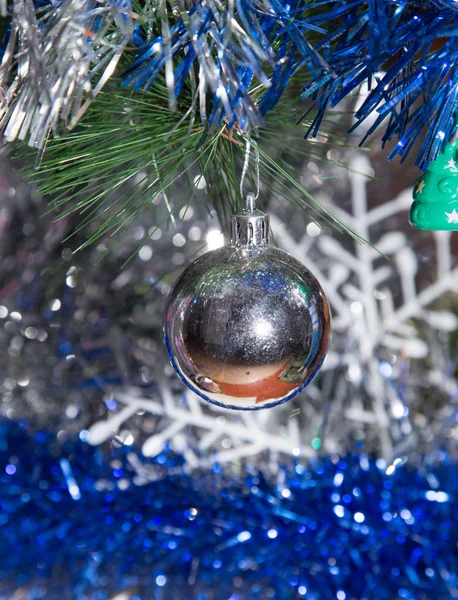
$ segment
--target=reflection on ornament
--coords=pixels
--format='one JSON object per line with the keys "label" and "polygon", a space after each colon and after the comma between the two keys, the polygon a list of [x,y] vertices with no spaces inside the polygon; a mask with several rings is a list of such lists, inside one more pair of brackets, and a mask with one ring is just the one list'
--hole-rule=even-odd
{"label": "reflection on ornament", "polygon": [[165,310],[164,337],[172,364],[181,378],[189,387],[206,400],[226,407],[249,410],[268,407],[287,401],[301,391],[315,376],[325,357],[330,337],[330,314],[328,302],[317,280],[303,265],[286,253],[268,245],[268,216],[255,210],[232,217],[232,244],[209,252],[199,258],[186,269],[170,293]]}
{"label": "reflection on ornament", "polygon": [[458,155],[458,140],[452,140],[434,162],[432,162],[428,170],[418,181],[414,191],[414,201],[411,208],[410,215],[411,223],[417,228],[429,230],[458,230],[458,217],[456,209],[458,208],[458,169],[457,165]]}

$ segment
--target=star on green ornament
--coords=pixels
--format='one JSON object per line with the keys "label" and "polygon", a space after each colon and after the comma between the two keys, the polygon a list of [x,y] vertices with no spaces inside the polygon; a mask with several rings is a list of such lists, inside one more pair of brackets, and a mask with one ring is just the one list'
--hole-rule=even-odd
{"label": "star on green ornament", "polygon": [[451,213],[445,213],[446,216],[448,220],[448,223],[458,223],[458,213],[455,208]]}
{"label": "star on green ornament", "polygon": [[458,138],[449,142],[444,150],[430,166],[426,173],[422,175],[416,183],[413,196],[414,200],[410,212],[411,224],[420,229],[429,230],[441,230],[458,231]]}

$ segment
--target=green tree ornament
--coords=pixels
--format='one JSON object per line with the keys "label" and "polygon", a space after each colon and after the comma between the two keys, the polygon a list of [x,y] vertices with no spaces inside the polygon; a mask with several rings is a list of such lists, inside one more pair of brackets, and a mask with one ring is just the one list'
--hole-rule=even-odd
{"label": "green tree ornament", "polygon": [[447,144],[444,150],[421,177],[416,182],[413,195],[414,200],[410,212],[411,224],[420,229],[429,230],[443,230],[454,231],[458,230],[458,136]]}

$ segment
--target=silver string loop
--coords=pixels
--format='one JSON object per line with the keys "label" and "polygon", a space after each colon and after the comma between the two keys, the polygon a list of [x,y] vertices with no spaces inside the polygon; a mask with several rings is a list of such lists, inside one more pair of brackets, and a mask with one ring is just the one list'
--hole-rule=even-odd
{"label": "silver string loop", "polygon": [[241,176],[240,185],[240,193],[242,198],[245,198],[246,206],[246,210],[251,213],[255,210],[255,201],[258,199],[260,191],[260,159],[258,150],[255,147],[255,158],[256,180],[256,193],[250,192],[245,196],[244,193],[244,185],[250,161],[251,149],[251,142],[249,138],[246,138],[245,153],[244,163]]}

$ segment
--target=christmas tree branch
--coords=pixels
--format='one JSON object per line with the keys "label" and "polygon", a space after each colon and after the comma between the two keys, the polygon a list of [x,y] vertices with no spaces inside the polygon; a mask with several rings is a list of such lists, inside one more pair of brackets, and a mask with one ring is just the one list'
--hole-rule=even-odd
{"label": "christmas tree branch", "polygon": [[[195,200],[196,186],[192,183],[195,175],[205,179],[208,196],[224,227],[230,211],[234,212],[242,206],[238,183],[245,150],[246,135],[237,130],[228,130],[223,123],[210,132],[193,125],[188,109],[190,98],[185,96],[174,113],[169,107],[166,86],[157,84],[148,91],[119,90],[117,86],[100,94],[77,129],[59,138],[49,139],[41,163],[36,170],[24,169],[26,177],[37,183],[40,193],[51,196],[50,210],[55,211],[57,220],[77,211],[82,217],[75,231],[85,230],[89,232],[83,247],[105,237],[113,237],[131,224],[158,194],[174,196],[167,207],[171,219]],[[298,128],[291,118],[291,108],[286,97],[269,116],[266,125],[252,141],[261,158],[262,177],[274,192],[310,212],[313,218],[321,218],[344,230],[360,241],[358,236],[326,210],[298,181],[290,164],[305,156],[328,161],[325,155],[317,151],[316,145],[304,140],[303,135],[307,123]],[[329,133],[323,123],[323,133],[335,146],[345,144],[335,132],[335,123],[328,121]],[[28,161],[33,157],[28,149]],[[181,186],[185,178],[190,182]]]}

